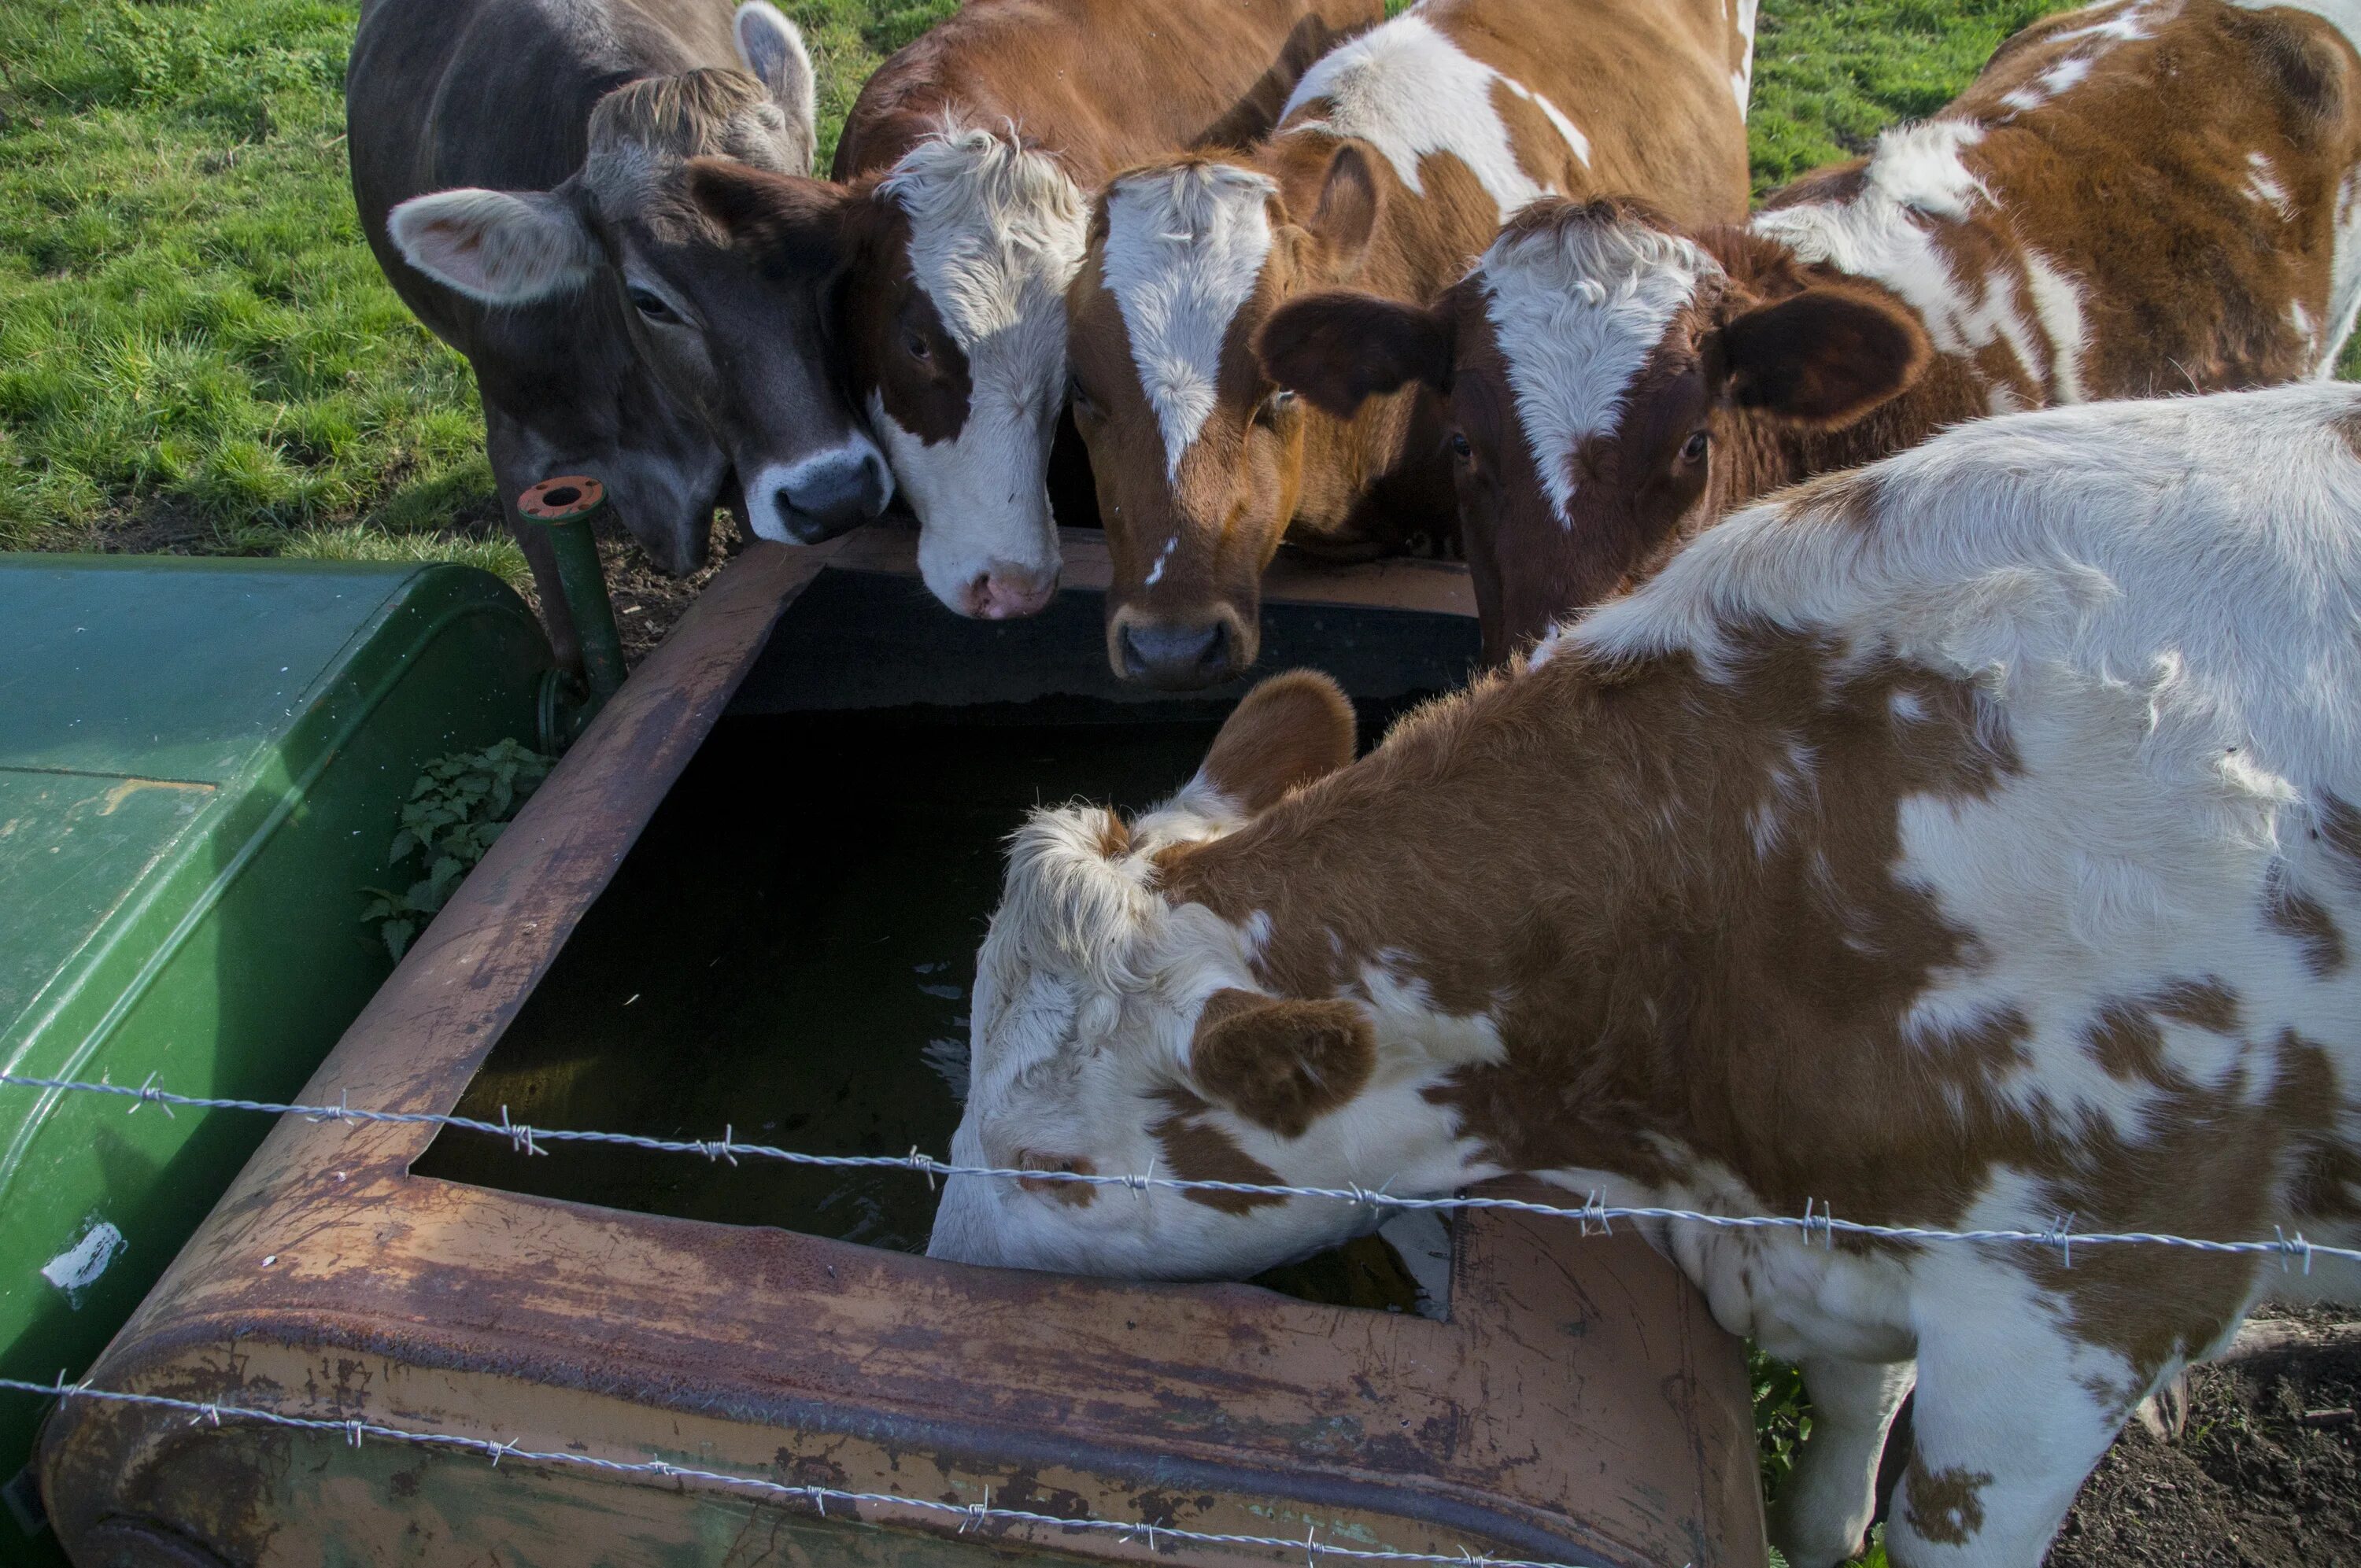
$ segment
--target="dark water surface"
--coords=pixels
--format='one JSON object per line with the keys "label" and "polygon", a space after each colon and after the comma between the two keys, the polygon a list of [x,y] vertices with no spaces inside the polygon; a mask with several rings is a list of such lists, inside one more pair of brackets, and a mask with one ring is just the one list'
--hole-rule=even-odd
{"label": "dark water surface", "polygon": [[[1167,795],[1191,774],[1216,730],[1212,722],[1080,723],[975,721],[976,710],[905,710],[726,719],[715,731],[468,1089],[460,1115],[694,1139],[721,1135],[828,1155],[947,1154],[964,1090],[974,955],[999,893],[1005,838],[1035,805],[1081,798],[1136,811]],[[924,1250],[936,1199],[924,1179],[906,1171],[811,1170],[752,1159],[736,1166],[675,1154],[561,1145],[526,1160],[495,1139],[446,1131],[414,1167],[417,1174],[613,1208],[736,1224],[772,1225],[895,1250]],[[1392,1246],[1374,1236],[1264,1277],[1264,1283],[1312,1299],[1400,1310],[1418,1306],[1421,1291]]]}

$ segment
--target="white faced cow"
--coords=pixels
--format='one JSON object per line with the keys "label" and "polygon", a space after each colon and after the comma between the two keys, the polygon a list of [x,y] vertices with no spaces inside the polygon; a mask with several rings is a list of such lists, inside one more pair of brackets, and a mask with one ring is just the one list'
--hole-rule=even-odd
{"label": "white faced cow", "polygon": [[731,164],[700,171],[700,199],[774,269],[833,296],[851,391],[888,453],[902,493],[921,521],[918,565],[935,597],[960,613],[994,619],[1029,614],[1049,602],[1060,565],[1049,481],[1061,478],[1061,501],[1088,497],[1087,477],[1057,475],[1050,465],[1067,388],[1064,293],[1082,254],[1091,191],[1116,169],[1204,137],[1263,135],[1301,71],[1342,35],[1379,20],[1378,0],[974,0],[879,68],[853,106],[837,151],[834,185],[783,179]]}
{"label": "white faced cow", "polygon": [[1367,553],[1454,532],[1449,470],[1432,400],[1405,394],[1340,418],[1299,407],[1261,372],[1251,347],[1256,328],[1290,295],[1341,284],[1421,303],[1459,277],[1509,214],[1546,193],[1640,192],[1689,224],[1737,219],[1748,197],[1743,110],[1753,7],[1707,0],[1427,0],[1323,58],[1296,87],[1279,133],[1255,149],[1168,158],[1118,176],[1099,202],[1082,269],[1068,296],[1073,410],[1091,456],[1115,571],[1107,620],[1108,657],[1118,675],[1178,688],[1221,681],[1250,665],[1258,652],[1258,577],[1284,537],[1334,552]]}
{"label": "white faced cow", "polygon": [[[708,153],[780,171],[807,170],[814,144],[812,70],[796,28],[763,0],[730,10],[719,0],[593,0],[561,5],[518,0],[377,0],[365,12],[351,59],[346,104],[354,183],[365,231],[390,280],[423,322],[469,358],[482,394],[489,456],[502,502],[552,474],[583,470],[601,480],[631,532],[663,570],[684,574],[705,561],[714,507],[732,503],[756,535],[783,542],[815,542],[878,513],[890,499],[891,473],[834,383],[817,304],[806,291],[765,280],[686,197],[684,162]],[[522,531],[555,641],[570,655],[572,634],[545,539]]]}
{"label": "white faced cow", "polygon": [[2361,303],[2361,59],[2340,27],[2298,7],[2251,8],[2213,0],[2119,0],[2038,22],[2004,44],[1974,83],[1934,120],[1886,133],[1871,158],[1806,177],[1741,228],[1704,229],[1622,203],[1537,205],[1511,224],[1474,270],[1431,307],[1340,293],[1302,300],[1273,315],[1260,345],[1271,378],[1340,415],[1407,382],[1448,390],[1462,527],[1491,658],[1540,634],[1554,616],[1629,587],[1723,511],[1782,483],[1872,460],[1968,418],[2051,403],[2253,387],[2330,371]]}
{"label": "white faced cow", "polygon": [[[1248,697],[1181,794],[1134,822],[1081,806],[1039,811],[1015,837],[1005,894],[978,960],[971,1091],[952,1157],[999,1167],[1437,1193],[1512,1171],[1619,1202],[1793,1217],[1811,1201],[1844,1219],[1947,1229],[2081,1230],[2355,1244],[2361,1208],[2361,389],[2308,385],[2204,398],[2102,403],[1978,421],[1870,468],[1813,481],[1711,530],[1641,590],[1559,632],[1532,661],[1411,717],[1356,763],[1349,711],[1323,677],[1285,675]],[[2034,1568],[2083,1476],[2144,1396],[2225,1342],[2263,1288],[2361,1285],[2324,1260],[2311,1279],[2272,1258],[2147,1247],[1869,1241],[1669,1224],[1657,1236],[1728,1328],[1804,1366],[1817,1418],[1774,1529],[1796,1568],[1826,1568],[1860,1545],[1886,1425],[1916,1376],[1915,1447],[1885,1537],[1896,1564]],[[942,1258],[1129,1276],[1242,1277],[1358,1229],[1350,1202],[960,1177],[947,1187],[930,1250]]]}

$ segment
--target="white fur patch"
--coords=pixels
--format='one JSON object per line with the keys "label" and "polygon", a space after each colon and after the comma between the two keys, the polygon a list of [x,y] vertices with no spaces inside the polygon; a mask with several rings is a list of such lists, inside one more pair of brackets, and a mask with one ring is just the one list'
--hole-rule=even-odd
{"label": "white fur patch", "polygon": [[2003,96],[2000,103],[2014,111],[2024,112],[2037,108],[2065,93],[2087,77],[2097,57],[2092,53],[2070,56],[2054,64],[2031,82]]}
{"label": "white fur patch", "polygon": [[2249,199],[2270,207],[2282,223],[2292,216],[2292,207],[2286,190],[2278,178],[2268,157],[2258,149],[2248,153],[2249,174],[2245,192]]}
{"label": "white fur patch", "polygon": [[1252,295],[1273,239],[1268,206],[1277,185],[1261,174],[1226,164],[1191,164],[1119,179],[1109,192],[1104,275],[1126,323],[1135,365],[1163,438],[1169,478],[1176,477],[1182,455],[1202,432],[1214,407],[1223,346],[1232,321]]}
{"label": "white fur patch", "polygon": [[1088,225],[1087,200],[1055,159],[983,129],[948,127],[906,152],[877,192],[901,208],[910,226],[909,260],[915,280],[969,362],[969,414],[955,439],[928,445],[891,420],[873,398],[871,414],[899,485],[923,525],[918,556],[922,576],[938,599],[961,609],[969,585],[995,570],[1054,577],[1060,554],[1046,488],[1046,471],[1066,380],[1065,291],[1082,263]]}
{"label": "white fur patch", "polygon": [[2153,0],[2125,0],[2111,10],[2103,10],[2100,19],[2057,34],[2049,41],[2052,47],[2090,39],[2112,42],[2137,41],[2151,36],[2148,23],[2154,8]]}
{"label": "white fur patch", "polygon": [[1367,140],[1379,150],[1406,187],[1423,195],[1420,161],[1430,153],[1445,153],[1458,159],[1478,181],[1505,217],[1549,191],[1526,175],[1491,96],[1496,81],[1539,106],[1578,158],[1587,163],[1589,141],[1554,104],[1465,51],[1414,10],[1331,51],[1306,72],[1287,102],[1286,115],[1316,101],[1328,104],[1324,116],[1285,123],[1283,135],[1313,130]]}
{"label": "white fur patch", "polygon": [[1737,0],[1733,25],[1743,42],[1742,62],[1731,74],[1732,92],[1742,115],[1751,104],[1751,88],[1759,0]]}
{"label": "white fur patch", "polygon": [[2028,247],[2024,253],[2027,290],[2037,320],[2049,344],[2053,401],[2084,401],[2088,395],[2080,372],[2080,359],[2089,341],[2080,286],[2040,252]]}
{"label": "white fur patch", "polygon": [[1529,451],[1561,526],[1569,526],[1575,486],[1569,458],[1581,441],[1615,431],[1632,382],[1681,306],[1694,297],[1702,280],[1720,273],[1717,264],[1688,239],[1642,225],[1574,224],[1497,241],[1478,266],[1488,291],[1488,313],[1497,334]]}

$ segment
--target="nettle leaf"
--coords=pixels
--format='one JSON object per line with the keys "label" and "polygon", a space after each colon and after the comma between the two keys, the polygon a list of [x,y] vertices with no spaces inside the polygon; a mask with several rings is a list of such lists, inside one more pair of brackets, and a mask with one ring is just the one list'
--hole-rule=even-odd
{"label": "nettle leaf", "polygon": [[401,960],[417,933],[418,924],[409,918],[386,921],[380,928],[380,934],[385,942],[390,957],[397,963]]}
{"label": "nettle leaf", "polygon": [[399,829],[390,843],[388,865],[423,862],[426,875],[400,894],[373,887],[360,890],[371,897],[362,919],[381,922],[390,950],[399,952],[449,898],[451,892],[500,836],[516,810],[550,773],[554,762],[511,738],[478,752],[452,754],[428,762],[399,814]]}

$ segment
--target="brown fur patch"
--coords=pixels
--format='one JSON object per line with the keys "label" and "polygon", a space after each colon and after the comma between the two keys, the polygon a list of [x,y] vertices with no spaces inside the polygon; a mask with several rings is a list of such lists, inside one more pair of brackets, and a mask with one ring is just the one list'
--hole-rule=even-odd
{"label": "brown fur patch", "polygon": [[2315,809],[2317,834],[2343,864],[2345,873],[2357,886],[2361,886],[2361,811],[2334,793],[2324,793]]}
{"label": "brown fur patch", "polygon": [[[1021,1188],[1072,1207],[1086,1208],[1096,1199],[1097,1187],[1082,1182],[1043,1180],[1020,1178],[1017,1184]],[[1027,1151],[1019,1157],[1020,1168],[1066,1172],[1088,1176],[1096,1174],[1095,1164],[1086,1157],[1075,1157],[1055,1160]]]}
{"label": "brown fur patch", "polygon": [[2286,885],[2284,865],[2275,865],[2268,883],[2264,903],[2264,916],[2272,928],[2294,941],[2303,951],[2306,967],[2314,979],[2328,979],[2342,970],[2348,958],[2343,933],[2330,910],[2322,903]]}
{"label": "brown fur patch", "polygon": [[1905,1491],[1911,1525],[1927,1541],[1942,1544],[1964,1546],[1980,1532],[1985,1519],[1980,1492],[1994,1479],[1990,1473],[1952,1467],[1929,1474],[1914,1455],[1905,1473]]}
{"label": "brown fur patch", "polygon": [[1825,521],[1862,531],[1873,530],[1882,519],[1884,503],[1883,477],[1874,469],[1859,469],[1815,477],[1779,493],[1776,498],[1783,520],[1792,522]]}
{"label": "brown fur patch", "polygon": [[[1246,1153],[1230,1134],[1209,1118],[1210,1103],[1184,1089],[1170,1086],[1159,1094],[1169,1113],[1149,1128],[1161,1146],[1170,1172],[1180,1179],[1236,1182],[1254,1185],[1279,1185],[1279,1175]],[[1231,1214],[1247,1214],[1259,1207],[1281,1204],[1287,1200],[1274,1195],[1194,1190],[1183,1194],[1188,1200]]]}
{"label": "brown fur patch", "polygon": [[1301,1136],[1315,1118],[1350,1101],[1367,1083],[1376,1064],[1374,1030],[1359,1006],[1348,1001],[1276,999],[1226,988],[1208,999],[1196,1028],[1191,1052],[1191,1075],[1203,1093],[1250,1121],[1289,1137]]}

